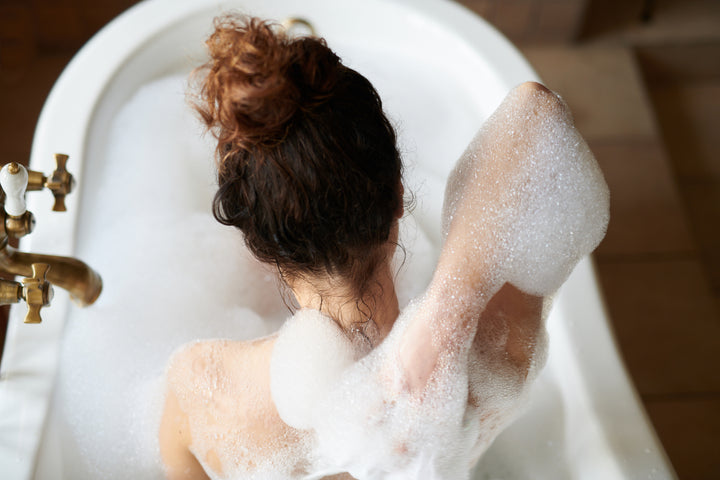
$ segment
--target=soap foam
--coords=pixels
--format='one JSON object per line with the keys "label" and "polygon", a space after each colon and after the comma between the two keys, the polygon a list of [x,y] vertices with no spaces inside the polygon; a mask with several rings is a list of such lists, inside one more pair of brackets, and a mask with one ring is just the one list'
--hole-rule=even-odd
{"label": "soap foam", "polygon": [[[575,128],[570,113],[562,99],[538,84],[526,83],[512,90],[500,106],[484,124],[463,155],[448,180],[443,216],[443,233],[446,237],[453,222],[471,226],[480,241],[492,238],[492,245],[477,243],[474,249],[492,257],[491,265],[496,266],[496,283],[509,282],[528,293],[548,295],[556,291],[565,280],[577,262],[596,247],[604,236],[609,218],[609,192],[603,176],[588,146]],[[456,219],[459,209],[463,218]]]}

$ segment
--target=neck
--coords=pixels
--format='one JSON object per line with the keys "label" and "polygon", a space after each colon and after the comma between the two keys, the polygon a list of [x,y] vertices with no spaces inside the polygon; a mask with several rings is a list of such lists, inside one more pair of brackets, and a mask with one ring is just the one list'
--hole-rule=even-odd
{"label": "neck", "polygon": [[369,338],[373,345],[379,344],[390,331],[399,313],[399,308],[390,263],[385,261],[378,269],[369,283],[368,291],[361,300],[356,300],[349,283],[345,280],[333,278],[295,278],[290,286],[301,308],[316,309],[334,319],[343,330],[352,337],[361,332]]}

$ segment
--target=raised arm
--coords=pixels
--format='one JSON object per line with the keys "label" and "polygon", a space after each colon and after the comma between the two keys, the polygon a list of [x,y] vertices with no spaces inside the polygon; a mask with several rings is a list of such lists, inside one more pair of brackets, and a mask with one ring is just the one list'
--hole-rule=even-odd
{"label": "raised arm", "polygon": [[[526,315],[528,307],[540,313],[539,298],[557,290],[580,258],[591,252],[603,237],[608,219],[608,192],[602,175],[586,144],[575,128],[568,108],[559,97],[540,84],[528,82],[514,89],[485,124],[461,158],[448,180],[443,217],[445,244],[431,285],[400,343],[400,359],[410,391],[422,390],[445,357],[463,354],[470,347],[478,322],[491,299],[508,283],[523,291],[503,293],[527,305],[516,310]],[[520,343],[529,330],[517,328],[509,332],[520,337],[507,339],[509,348]]]}

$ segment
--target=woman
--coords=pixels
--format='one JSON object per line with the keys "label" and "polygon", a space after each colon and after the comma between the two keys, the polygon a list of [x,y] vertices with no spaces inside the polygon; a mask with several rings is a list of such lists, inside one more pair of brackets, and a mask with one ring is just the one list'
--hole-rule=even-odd
{"label": "woman", "polygon": [[445,243],[429,290],[400,314],[390,261],[397,246],[399,218],[403,215],[402,167],[394,134],[375,89],[362,75],[344,66],[320,38],[290,38],[269,23],[227,15],[217,21],[208,43],[211,59],[205,69],[197,109],[217,138],[219,189],[213,201],[217,220],[241,229],[247,246],[259,260],[274,265],[301,307],[279,333],[250,342],[208,341],[185,346],[171,359],[167,376],[167,394],[160,432],[161,451],[168,478],[371,478],[466,478],[471,466],[516,411],[526,387],[543,362],[543,298],[555,292],[579,258],[593,249],[603,236],[607,218],[607,191],[602,177],[561,100],[539,84],[528,83],[516,88],[488,121],[459,162],[448,183],[443,219]]}

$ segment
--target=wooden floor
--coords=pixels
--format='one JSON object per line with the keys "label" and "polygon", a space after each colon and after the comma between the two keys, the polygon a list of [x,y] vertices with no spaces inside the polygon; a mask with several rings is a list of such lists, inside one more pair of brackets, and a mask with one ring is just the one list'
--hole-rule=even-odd
{"label": "wooden floor", "polygon": [[[572,108],[576,121],[602,166],[612,193],[611,221],[606,239],[595,254],[600,282],[622,354],[651,419],[681,479],[720,479],[720,222],[720,37],[720,13],[716,7],[720,2],[687,2],[700,9],[662,12],[651,25],[634,26],[574,45],[522,45],[522,49],[548,86],[562,94]],[[0,0],[0,143],[5,161],[27,162],[34,126],[48,90],[71,56],[94,31],[133,2],[117,0],[102,2],[67,1],[26,3]]]}

